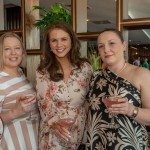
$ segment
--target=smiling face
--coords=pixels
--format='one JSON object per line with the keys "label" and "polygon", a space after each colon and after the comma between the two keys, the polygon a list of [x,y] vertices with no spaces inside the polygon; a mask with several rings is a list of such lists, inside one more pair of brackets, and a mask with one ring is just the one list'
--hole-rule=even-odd
{"label": "smiling face", "polygon": [[21,44],[19,40],[15,37],[7,37],[4,39],[3,46],[3,53],[4,69],[6,70],[17,69],[21,62],[23,57],[23,49]]}
{"label": "smiling face", "polygon": [[125,42],[122,42],[118,35],[114,32],[112,31],[106,31],[102,33],[98,36],[98,41],[97,39],[98,45],[98,49],[100,56],[104,63],[108,65],[112,65],[116,64],[121,61],[124,61],[124,53],[126,46]]}
{"label": "smiling face", "polygon": [[68,57],[67,57],[69,52],[71,49],[71,39],[68,33],[60,29],[54,29],[50,32],[49,37],[49,42],[51,49],[51,50],[55,55],[58,60],[63,59],[68,59]]}

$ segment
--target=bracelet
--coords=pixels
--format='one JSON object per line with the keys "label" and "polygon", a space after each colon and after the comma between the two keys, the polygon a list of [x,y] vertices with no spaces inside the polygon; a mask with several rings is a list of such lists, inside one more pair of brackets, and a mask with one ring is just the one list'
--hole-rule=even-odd
{"label": "bracelet", "polygon": [[1,140],[3,135],[4,129],[4,123],[2,117],[0,115],[0,142]]}
{"label": "bracelet", "polygon": [[131,118],[135,118],[138,114],[138,110],[139,111],[138,107],[134,107],[133,112],[131,116]]}

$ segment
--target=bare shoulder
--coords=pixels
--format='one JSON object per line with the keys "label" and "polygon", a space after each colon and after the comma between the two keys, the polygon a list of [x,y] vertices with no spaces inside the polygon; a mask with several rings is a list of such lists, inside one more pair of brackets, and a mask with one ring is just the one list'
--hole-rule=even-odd
{"label": "bare shoulder", "polygon": [[[139,67],[135,66],[135,70],[134,68],[135,74],[137,74],[137,76],[139,76],[141,78],[145,78],[146,77],[150,78],[150,70],[146,69],[147,68]],[[134,66],[133,64],[132,66]]]}
{"label": "bare shoulder", "polygon": [[129,65],[128,74],[129,72],[132,76],[132,78],[133,76],[135,80],[136,79],[141,82],[142,82],[150,80],[150,70],[146,69],[147,68],[140,67],[130,64]]}

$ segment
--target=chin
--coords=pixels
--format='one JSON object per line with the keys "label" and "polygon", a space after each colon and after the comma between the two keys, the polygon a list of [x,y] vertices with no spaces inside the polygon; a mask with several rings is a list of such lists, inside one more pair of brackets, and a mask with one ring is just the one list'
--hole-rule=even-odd
{"label": "chin", "polygon": [[114,64],[113,63],[112,61],[107,61],[109,60],[106,61],[105,59],[104,63],[108,65]]}

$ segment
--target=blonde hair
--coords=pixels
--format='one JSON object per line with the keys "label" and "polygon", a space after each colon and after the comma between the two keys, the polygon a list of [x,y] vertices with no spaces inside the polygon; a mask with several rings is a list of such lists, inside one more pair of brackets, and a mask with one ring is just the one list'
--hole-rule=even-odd
{"label": "blonde hair", "polygon": [[23,44],[22,40],[16,33],[10,32],[6,32],[8,33],[4,33],[4,34],[0,36],[0,70],[4,68],[4,63],[3,54],[4,44],[3,46],[5,38],[10,37],[14,37],[19,40],[23,51],[24,56],[23,54],[23,58],[19,66],[25,68],[26,66],[26,51]]}

